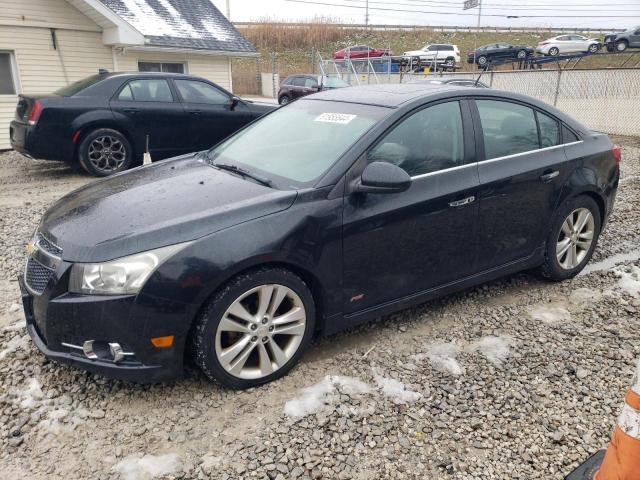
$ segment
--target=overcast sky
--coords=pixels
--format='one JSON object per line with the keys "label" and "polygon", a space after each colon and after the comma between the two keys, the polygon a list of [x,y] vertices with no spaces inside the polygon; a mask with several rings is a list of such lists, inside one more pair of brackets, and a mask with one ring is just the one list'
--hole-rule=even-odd
{"label": "overcast sky", "polygon": [[[481,23],[485,26],[589,27],[594,28],[621,28],[640,25],[640,0],[527,0],[484,0]],[[323,16],[345,23],[364,23],[365,12],[364,8],[348,8],[365,6],[365,0],[304,0],[311,2],[326,3],[334,5],[323,5],[311,3],[296,3],[285,0],[230,0],[232,21],[256,21],[266,18],[282,21],[306,21]],[[477,9],[462,11],[463,0],[369,0],[369,20],[371,24],[447,25],[467,26],[477,25]],[[226,0],[211,0],[224,13],[226,9]],[[379,10],[375,8],[402,10],[409,10],[413,12]],[[521,18],[506,18],[506,16],[518,16]]]}

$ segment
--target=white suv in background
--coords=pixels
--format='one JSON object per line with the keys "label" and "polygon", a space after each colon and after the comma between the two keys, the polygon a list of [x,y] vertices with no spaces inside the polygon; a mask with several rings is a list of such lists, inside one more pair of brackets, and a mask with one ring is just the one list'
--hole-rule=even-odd
{"label": "white suv in background", "polygon": [[583,36],[574,34],[562,35],[540,42],[536,48],[536,52],[546,55],[554,56],[565,53],[583,52],[596,53],[602,46],[601,42],[596,38],[589,39]]}
{"label": "white suv in background", "polygon": [[460,63],[460,52],[457,46],[452,44],[427,44],[422,49],[418,50],[404,52],[402,56],[412,60],[415,64],[419,61],[423,63],[435,61],[438,65],[443,65],[446,67],[454,67]]}

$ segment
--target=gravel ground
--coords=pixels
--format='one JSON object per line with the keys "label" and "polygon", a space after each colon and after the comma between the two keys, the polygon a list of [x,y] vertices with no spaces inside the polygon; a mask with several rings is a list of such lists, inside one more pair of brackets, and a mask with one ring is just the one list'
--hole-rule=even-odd
{"label": "gravel ground", "polygon": [[22,267],[24,247],[45,208],[57,197],[91,180],[59,164],[31,161],[14,153],[0,154],[0,478],[57,478],[136,479],[159,478],[367,479],[372,478],[514,479],[561,478],[589,455],[606,444],[640,351],[637,327],[640,300],[640,141],[617,139],[623,146],[623,174],[615,211],[586,274],[556,285],[529,274],[518,274],[387,317],[361,328],[316,341],[301,363],[287,377],[260,388],[240,392],[227,390],[208,382],[198,371],[187,371],[185,379],[169,384],[142,386],[102,378],[45,360],[27,340],[14,279]]}

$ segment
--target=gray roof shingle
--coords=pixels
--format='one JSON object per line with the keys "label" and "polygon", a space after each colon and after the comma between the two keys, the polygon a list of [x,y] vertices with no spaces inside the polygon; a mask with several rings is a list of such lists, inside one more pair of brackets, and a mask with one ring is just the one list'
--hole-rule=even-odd
{"label": "gray roof shingle", "polygon": [[249,54],[256,53],[255,47],[243,36],[236,29],[218,9],[208,0],[99,0],[107,7],[130,24],[144,35],[147,45],[172,48],[180,48]]}

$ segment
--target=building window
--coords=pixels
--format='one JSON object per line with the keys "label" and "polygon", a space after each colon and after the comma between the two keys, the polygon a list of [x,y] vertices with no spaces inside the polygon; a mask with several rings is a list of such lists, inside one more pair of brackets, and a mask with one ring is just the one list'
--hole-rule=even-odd
{"label": "building window", "polygon": [[16,85],[14,67],[12,56],[12,54],[8,52],[0,52],[0,95],[16,95]]}
{"label": "building window", "polygon": [[175,73],[185,73],[185,64],[183,63],[152,62],[142,61],[138,61],[138,68],[139,72],[152,72]]}

